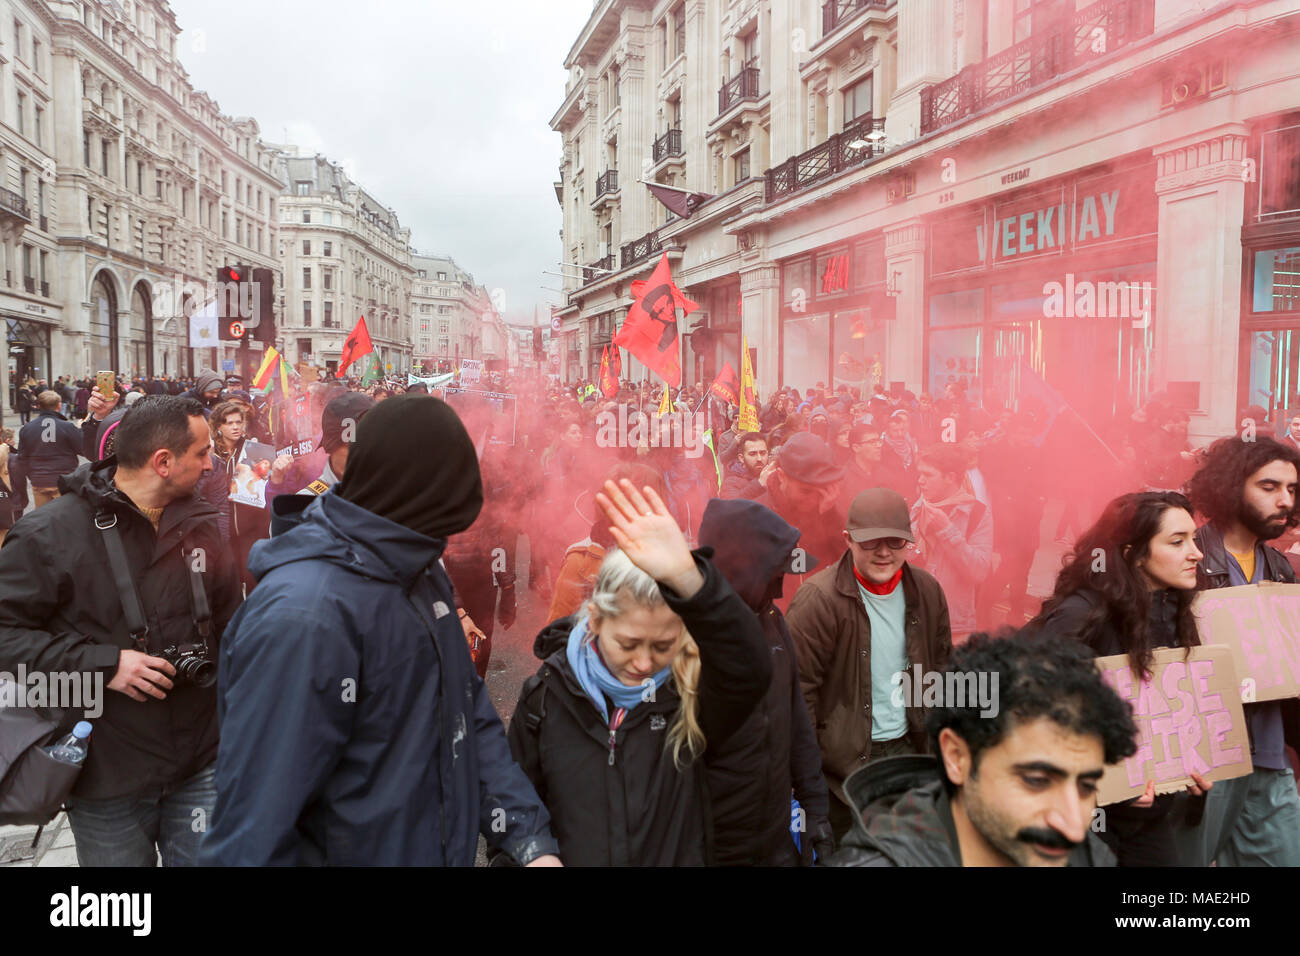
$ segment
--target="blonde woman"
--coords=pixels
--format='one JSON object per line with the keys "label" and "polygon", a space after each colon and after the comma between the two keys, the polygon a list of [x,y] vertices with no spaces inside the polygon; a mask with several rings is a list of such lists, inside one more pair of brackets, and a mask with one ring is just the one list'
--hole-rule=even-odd
{"label": "blonde woman", "polygon": [[512,752],[546,804],[565,865],[704,865],[712,862],[710,806],[700,756],[732,735],[765,694],[773,671],[761,624],[702,553],[692,553],[676,521],[651,487],[636,488],[626,479],[597,495],[617,548],[605,555],[591,599],[577,617],[554,622],[539,635],[534,648],[545,664],[524,686],[509,731]]}

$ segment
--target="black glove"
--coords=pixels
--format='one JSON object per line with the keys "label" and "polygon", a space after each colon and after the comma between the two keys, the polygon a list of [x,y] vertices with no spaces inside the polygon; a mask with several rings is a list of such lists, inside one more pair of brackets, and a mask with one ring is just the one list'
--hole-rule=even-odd
{"label": "black glove", "polygon": [[816,865],[826,865],[835,848],[835,844],[832,827],[827,817],[819,816],[811,816],[809,820],[809,838],[816,856]]}

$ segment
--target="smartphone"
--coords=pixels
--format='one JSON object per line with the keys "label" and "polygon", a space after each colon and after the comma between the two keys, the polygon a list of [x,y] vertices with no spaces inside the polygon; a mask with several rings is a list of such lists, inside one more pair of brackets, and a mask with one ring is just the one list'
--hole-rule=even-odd
{"label": "smartphone", "polygon": [[115,372],[110,370],[108,371],[98,371],[96,376],[97,380],[97,389],[106,401],[112,401],[115,394],[114,388],[115,384]]}

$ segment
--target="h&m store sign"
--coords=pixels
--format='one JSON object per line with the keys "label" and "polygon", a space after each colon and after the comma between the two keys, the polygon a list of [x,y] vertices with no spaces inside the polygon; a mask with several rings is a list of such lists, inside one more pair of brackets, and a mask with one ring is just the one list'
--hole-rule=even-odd
{"label": "h&m store sign", "polygon": [[1154,164],[1147,164],[1134,170],[1076,179],[1006,201],[994,201],[977,210],[957,213],[931,223],[931,275],[938,275],[985,266],[1016,263],[1039,257],[1056,256],[1156,234],[1158,210],[1154,187]]}

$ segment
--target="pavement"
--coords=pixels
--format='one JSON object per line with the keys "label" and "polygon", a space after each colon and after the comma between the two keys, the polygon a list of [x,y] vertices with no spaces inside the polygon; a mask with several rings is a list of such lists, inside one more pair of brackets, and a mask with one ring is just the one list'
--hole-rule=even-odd
{"label": "pavement", "polygon": [[[519,592],[516,621],[509,631],[503,631],[498,623],[493,635],[486,687],[499,714],[507,725],[513,713],[522,683],[541,666],[531,651],[534,639],[546,621],[550,601],[525,588]],[[0,827],[0,867],[40,866],[69,867],[77,865],[73,836],[65,814],[60,814],[41,834],[35,847],[31,846],[37,827]],[[1041,599],[1050,594],[1065,546],[1054,540],[1054,532],[1063,504],[1052,501],[1046,510],[1042,527],[1042,536],[1029,581],[1029,595]],[[521,556],[516,572],[519,583],[528,582],[527,539],[522,539],[517,553]],[[486,865],[484,843],[480,837],[478,865]]]}

